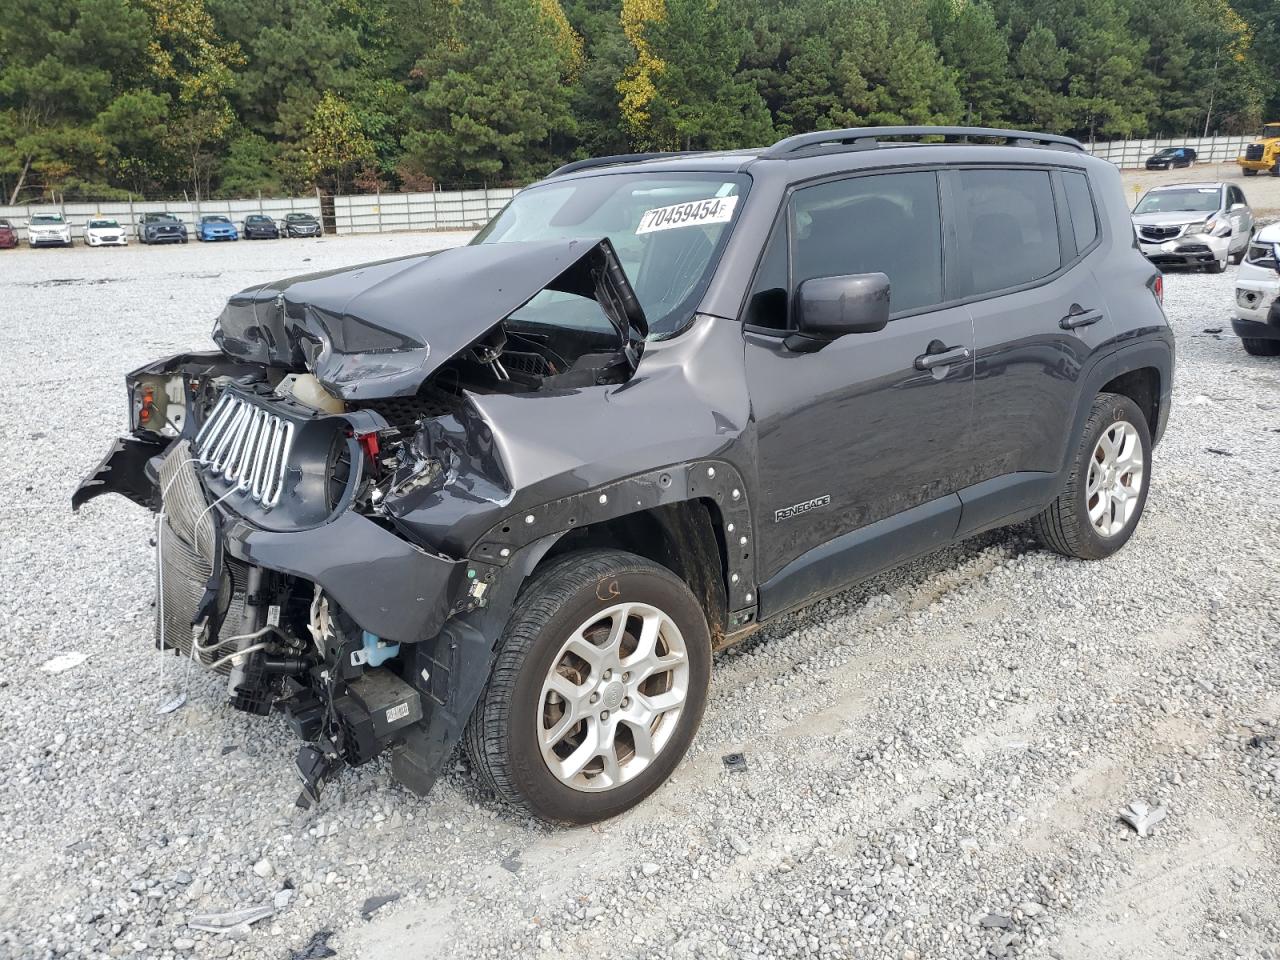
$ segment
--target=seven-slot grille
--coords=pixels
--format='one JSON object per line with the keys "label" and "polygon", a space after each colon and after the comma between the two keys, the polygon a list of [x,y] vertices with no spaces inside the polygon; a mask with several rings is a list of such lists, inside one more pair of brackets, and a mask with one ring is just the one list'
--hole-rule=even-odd
{"label": "seven-slot grille", "polygon": [[195,439],[195,455],[201,467],[213,475],[219,474],[239,492],[249,494],[266,509],[276,506],[283,492],[290,449],[295,435],[295,424],[227,391],[223,393]]}

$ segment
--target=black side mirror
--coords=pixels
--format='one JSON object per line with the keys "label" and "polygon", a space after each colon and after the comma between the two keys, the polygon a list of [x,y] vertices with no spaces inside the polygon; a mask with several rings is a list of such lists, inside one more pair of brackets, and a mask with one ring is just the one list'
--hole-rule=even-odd
{"label": "black side mirror", "polygon": [[812,278],[801,283],[796,298],[796,332],[786,339],[785,347],[797,352],[813,352],[845,334],[873,332],[883,329],[889,321],[890,307],[890,281],[884,273],[862,274]]}

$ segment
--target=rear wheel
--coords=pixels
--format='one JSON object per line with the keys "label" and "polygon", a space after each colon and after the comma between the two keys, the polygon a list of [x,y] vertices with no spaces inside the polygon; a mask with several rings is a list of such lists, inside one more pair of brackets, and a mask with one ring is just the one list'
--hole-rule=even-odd
{"label": "rear wheel", "polygon": [[635,555],[609,549],[569,553],[535,576],[518,601],[500,645],[488,685],[468,724],[464,743],[474,768],[498,797],[548,820],[582,824],[613,817],[643,800],[667,779],[687,750],[702,717],[710,674],[710,637],[704,613],[686,584],[665,568]]}
{"label": "rear wheel", "polygon": [[1253,177],[1257,175],[1257,170],[1253,169],[1243,169],[1243,175],[1246,177]]}
{"label": "rear wheel", "polygon": [[1243,347],[1247,353],[1253,356],[1267,357],[1280,356],[1280,340],[1276,340],[1257,338],[1242,338]]}
{"label": "rear wheel", "polygon": [[1033,530],[1044,546],[1066,556],[1084,559],[1101,559],[1119,550],[1128,541],[1143,512],[1150,478],[1150,435],[1145,416],[1132,400],[1122,395],[1102,393],[1094,401],[1076,451],[1070,477],[1058,498],[1032,522]]}

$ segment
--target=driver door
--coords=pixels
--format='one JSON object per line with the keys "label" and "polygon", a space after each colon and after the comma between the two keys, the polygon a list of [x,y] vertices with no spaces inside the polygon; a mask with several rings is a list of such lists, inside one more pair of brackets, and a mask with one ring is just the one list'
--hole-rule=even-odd
{"label": "driver door", "polygon": [[[957,528],[961,503],[955,493],[978,472],[970,442],[974,395],[973,326],[965,307],[944,307],[943,244],[937,176],[930,170],[851,177],[796,190],[768,248],[745,317],[746,369],[758,445],[758,561],[761,618],[790,609],[949,541]],[[785,344],[797,288],[806,278],[884,272],[891,283],[890,323],[880,331],[844,335],[815,352],[794,352]]]}

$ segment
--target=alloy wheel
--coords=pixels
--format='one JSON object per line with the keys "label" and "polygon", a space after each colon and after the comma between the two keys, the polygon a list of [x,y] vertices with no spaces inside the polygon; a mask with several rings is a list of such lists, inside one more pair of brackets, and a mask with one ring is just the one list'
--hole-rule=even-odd
{"label": "alloy wheel", "polygon": [[643,603],[620,603],[590,617],[565,640],[553,660],[538,699],[536,729],[543,760],[558,781],[580,792],[607,791],[636,777],[655,760],[672,738],[689,694],[690,673],[686,643],[674,621],[659,608]]}
{"label": "alloy wheel", "polygon": [[1096,532],[1103,537],[1112,537],[1122,532],[1135,515],[1142,490],[1145,462],[1141,439],[1136,428],[1129,421],[1119,420],[1107,426],[1099,438],[1091,456],[1086,486],[1086,507],[1089,519]]}

